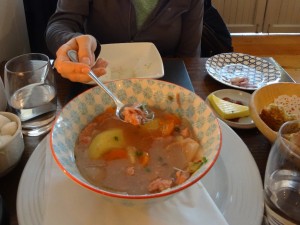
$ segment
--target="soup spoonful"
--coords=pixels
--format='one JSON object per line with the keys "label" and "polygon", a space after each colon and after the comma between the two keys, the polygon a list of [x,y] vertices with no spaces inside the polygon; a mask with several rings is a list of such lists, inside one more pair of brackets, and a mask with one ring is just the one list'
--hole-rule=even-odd
{"label": "soup spoonful", "polygon": [[[131,104],[123,104],[106,86],[93,72],[91,69],[88,74],[108,95],[112,98],[116,105],[116,116],[122,121],[136,125],[144,124],[154,119],[154,112],[147,108],[146,104],[139,103]],[[69,58],[74,62],[78,62],[78,58],[77,53],[75,50],[69,50],[68,53]]]}

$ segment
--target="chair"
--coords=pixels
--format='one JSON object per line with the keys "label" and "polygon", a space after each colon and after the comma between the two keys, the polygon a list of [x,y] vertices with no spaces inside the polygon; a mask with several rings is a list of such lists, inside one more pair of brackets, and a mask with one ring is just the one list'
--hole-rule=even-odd
{"label": "chair", "polygon": [[205,0],[204,7],[203,29],[201,43],[201,57],[210,57],[217,54],[229,52],[233,52],[232,41],[230,32],[228,30],[226,25],[218,11],[212,5],[211,0]]}
{"label": "chair", "polygon": [[45,32],[48,20],[53,13],[55,12],[57,4],[57,0],[24,0],[24,7],[27,25],[29,39],[31,50],[31,52],[38,52],[43,53],[49,56],[51,55],[47,47],[45,40]]}

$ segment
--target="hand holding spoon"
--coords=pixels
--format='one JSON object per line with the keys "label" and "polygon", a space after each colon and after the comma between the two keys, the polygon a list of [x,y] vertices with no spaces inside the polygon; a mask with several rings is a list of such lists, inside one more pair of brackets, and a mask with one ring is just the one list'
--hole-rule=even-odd
{"label": "hand holding spoon", "polygon": [[[116,116],[121,120],[125,122],[132,123],[133,125],[137,125],[146,123],[154,119],[154,112],[147,108],[145,104],[135,103],[137,104],[123,104],[106,86],[93,72],[91,69],[88,74],[108,95],[112,98],[116,105]],[[77,53],[75,50],[69,50],[68,53],[69,58],[74,62],[78,62],[78,58]]]}

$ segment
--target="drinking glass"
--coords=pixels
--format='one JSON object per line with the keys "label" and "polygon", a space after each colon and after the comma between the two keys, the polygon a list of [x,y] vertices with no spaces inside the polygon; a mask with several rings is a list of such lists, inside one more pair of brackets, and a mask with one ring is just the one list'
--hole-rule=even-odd
{"label": "drinking glass", "polygon": [[296,120],[294,121],[290,121],[283,124],[278,132],[277,138],[271,149],[268,159],[266,168],[264,184],[265,204],[267,220],[271,225],[280,225],[300,224],[300,120]]}
{"label": "drinking glass", "polygon": [[10,111],[18,115],[22,124],[22,131],[24,135],[33,136],[38,136],[49,131],[55,118],[57,106],[56,89],[54,75],[48,56],[38,53],[31,53],[14,57],[5,64],[5,69],[4,80],[6,96],[9,108]]}
{"label": "drinking glass", "polygon": [[7,106],[7,101],[5,95],[4,86],[1,76],[0,78],[0,111],[5,111]]}

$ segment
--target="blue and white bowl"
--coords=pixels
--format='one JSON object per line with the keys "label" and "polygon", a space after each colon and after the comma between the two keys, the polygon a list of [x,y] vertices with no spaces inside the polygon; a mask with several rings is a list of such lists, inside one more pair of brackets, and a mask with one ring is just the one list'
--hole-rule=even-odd
{"label": "blue and white bowl", "polygon": [[105,111],[105,109],[115,105],[112,100],[100,87],[96,86],[82,93],[69,102],[61,111],[56,120],[51,131],[51,136],[50,140],[53,157],[63,172],[77,184],[82,186],[111,200],[115,200],[129,205],[138,202],[148,203],[158,199],[164,199],[187,188],[198,181],[207,174],[217,160],[220,152],[222,140],[221,130],[217,119],[214,114],[204,100],[194,93],[184,88],[174,84],[162,81],[151,79],[127,79],[123,80],[113,81],[106,84],[111,91],[116,94],[119,99],[125,103],[131,103],[140,102],[145,103],[151,107],[158,107],[169,112],[178,114],[188,119],[192,126],[204,149],[204,155],[207,159],[207,163],[195,172],[187,181],[182,184],[159,193],[140,195],[129,195],[107,191],[93,185],[86,180],[80,173],[76,165],[74,155],[74,147],[78,136],[82,129],[98,115]]}

